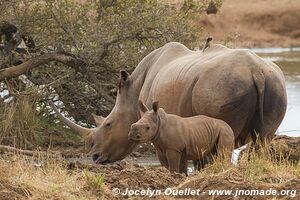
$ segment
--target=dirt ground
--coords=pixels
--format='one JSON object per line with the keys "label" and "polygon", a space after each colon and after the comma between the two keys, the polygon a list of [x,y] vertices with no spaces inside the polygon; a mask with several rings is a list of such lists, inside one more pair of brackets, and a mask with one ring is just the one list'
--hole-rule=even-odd
{"label": "dirt ground", "polygon": [[185,174],[170,173],[166,168],[158,166],[159,167],[146,167],[142,166],[129,162],[123,160],[115,163],[102,166],[90,164],[88,166],[79,162],[73,163],[71,169],[76,170],[87,169],[91,172],[99,173],[103,175],[105,180],[106,185],[110,190],[114,188],[118,188],[122,191],[125,191],[126,188],[137,189],[144,189],[148,188],[153,189],[164,189],[168,187],[173,187],[178,185],[183,182],[186,178]]}
{"label": "dirt ground", "polygon": [[300,46],[300,0],[247,0],[243,1],[239,0],[224,0],[222,7],[216,15],[207,15],[195,20],[195,24],[203,28],[203,33],[202,37],[213,36],[215,42],[221,42],[234,47],[285,47]]}

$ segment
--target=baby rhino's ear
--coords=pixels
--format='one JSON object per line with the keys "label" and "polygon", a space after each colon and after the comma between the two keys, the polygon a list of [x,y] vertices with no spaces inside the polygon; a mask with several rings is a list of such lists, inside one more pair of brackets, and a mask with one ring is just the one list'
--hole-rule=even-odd
{"label": "baby rhino's ear", "polygon": [[158,105],[158,101],[154,101],[152,104],[152,108],[155,113],[157,112],[159,108]]}
{"label": "baby rhino's ear", "polygon": [[92,113],[92,115],[97,126],[97,127],[100,126],[101,126],[101,125],[105,119],[104,117],[100,116],[97,115]]}
{"label": "baby rhino's ear", "polygon": [[141,116],[145,115],[143,114],[148,111],[148,109],[144,103],[140,100],[138,102],[140,114]]}
{"label": "baby rhino's ear", "polygon": [[124,85],[129,82],[129,80],[130,74],[125,70],[120,70],[119,86],[119,88],[120,90],[123,86]]}

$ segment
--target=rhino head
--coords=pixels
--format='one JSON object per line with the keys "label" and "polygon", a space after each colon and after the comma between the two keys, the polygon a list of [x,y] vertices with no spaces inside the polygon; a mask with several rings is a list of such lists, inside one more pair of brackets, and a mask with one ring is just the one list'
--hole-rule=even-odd
{"label": "rhino head", "polygon": [[152,110],[149,110],[146,106],[142,101],[139,101],[139,108],[141,115],[141,117],[138,121],[131,125],[131,127],[128,135],[128,139],[140,142],[147,142],[153,140],[157,136],[159,129],[160,123],[158,111],[158,102],[156,101],[152,103]]}
{"label": "rhino head", "polygon": [[131,125],[138,120],[139,112],[138,114],[137,104],[138,94],[135,90],[134,86],[133,81],[127,71],[121,71],[118,91],[116,103],[110,114],[106,117],[97,116],[93,114],[97,127],[91,129],[79,126],[61,114],[57,109],[54,104],[50,102],[50,105],[66,125],[70,127],[73,131],[78,132],[86,141],[90,147],[90,151],[89,153],[92,157],[93,161],[98,164],[110,163],[122,159],[133,150],[137,143],[133,141],[128,139],[128,133]]}

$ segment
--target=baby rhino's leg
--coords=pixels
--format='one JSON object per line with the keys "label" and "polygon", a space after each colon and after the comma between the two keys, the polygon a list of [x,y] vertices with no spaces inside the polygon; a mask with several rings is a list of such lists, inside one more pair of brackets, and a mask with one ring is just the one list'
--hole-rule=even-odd
{"label": "baby rhino's leg", "polygon": [[182,152],[181,154],[180,165],[180,173],[186,173],[184,174],[188,175],[187,158],[186,151],[186,147]]}
{"label": "baby rhino's leg", "polygon": [[210,163],[211,160],[208,158],[210,157],[208,154],[207,156],[200,158],[198,159],[200,160],[193,160],[194,169],[200,171],[202,168],[203,170],[205,166]]}
{"label": "baby rhino's leg", "polygon": [[161,151],[157,151],[157,155],[162,166],[163,166],[168,169],[168,165],[169,167],[168,162],[166,157]]}
{"label": "baby rhino's leg", "polygon": [[226,128],[225,130],[221,131],[219,137],[217,145],[218,153],[230,159],[232,154],[232,152],[234,149],[234,135],[232,130],[230,129],[232,128]]}
{"label": "baby rhino's leg", "polygon": [[199,171],[200,169],[199,165],[200,166],[199,160],[193,160],[193,163],[194,169]]}
{"label": "baby rhino's leg", "polygon": [[169,170],[172,172],[176,172],[180,173],[180,165],[181,157],[181,153],[175,150],[169,149],[166,150],[166,155],[169,167]]}

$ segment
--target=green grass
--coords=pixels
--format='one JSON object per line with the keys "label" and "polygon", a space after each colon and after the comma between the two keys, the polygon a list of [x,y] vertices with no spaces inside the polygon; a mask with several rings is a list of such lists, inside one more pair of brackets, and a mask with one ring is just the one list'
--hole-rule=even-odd
{"label": "green grass", "polygon": [[101,175],[100,175],[86,171],[83,171],[83,172],[86,182],[90,187],[99,191],[102,191],[103,186],[105,181],[103,176]]}

